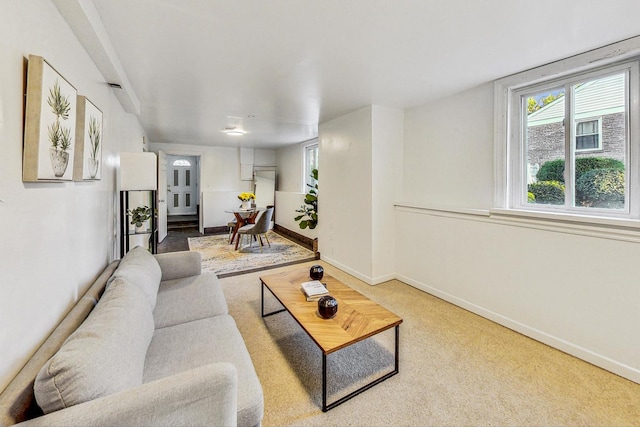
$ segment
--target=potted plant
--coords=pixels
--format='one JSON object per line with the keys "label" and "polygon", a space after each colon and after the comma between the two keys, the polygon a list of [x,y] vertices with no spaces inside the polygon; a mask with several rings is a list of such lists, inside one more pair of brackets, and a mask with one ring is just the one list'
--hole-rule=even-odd
{"label": "potted plant", "polygon": [[241,199],[242,205],[240,206],[244,209],[250,209],[253,201],[254,201],[256,197],[255,194],[248,192],[242,192],[237,196],[240,201]]}
{"label": "potted plant", "polygon": [[135,207],[137,208],[127,210],[127,214],[129,215],[131,219],[130,224],[135,225],[136,229],[136,232],[142,232],[147,230],[143,228],[143,224],[151,218],[151,209],[147,206]]}
{"label": "potted plant", "polygon": [[317,212],[318,208],[317,204],[318,196],[318,170],[313,168],[311,175],[315,181],[315,185],[306,184],[310,188],[305,197],[304,202],[305,204],[295,211],[301,214],[293,219],[296,221],[300,221],[298,226],[302,229],[315,229],[318,222],[318,217]]}

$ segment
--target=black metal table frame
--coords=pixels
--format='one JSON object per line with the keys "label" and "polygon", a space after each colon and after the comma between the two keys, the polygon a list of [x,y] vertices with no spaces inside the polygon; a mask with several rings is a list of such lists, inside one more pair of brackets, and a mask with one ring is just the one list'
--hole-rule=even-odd
{"label": "black metal table frame", "polygon": [[[399,324],[394,326],[395,332],[394,369],[380,377],[335,401],[331,403],[327,404],[327,354],[322,350],[322,411],[326,412],[345,402],[378,384],[399,373]],[[286,307],[272,291],[265,284],[261,279],[261,317],[265,317],[277,314],[282,312],[287,311]],[[271,293],[285,308],[266,313],[264,311],[264,290],[266,286]],[[374,335],[377,335],[391,328],[385,328]],[[299,325],[300,323],[292,316]]]}

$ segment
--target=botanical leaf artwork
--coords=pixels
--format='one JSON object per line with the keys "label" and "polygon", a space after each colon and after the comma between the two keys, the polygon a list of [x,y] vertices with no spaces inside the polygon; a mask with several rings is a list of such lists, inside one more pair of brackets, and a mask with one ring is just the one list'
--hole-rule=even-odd
{"label": "botanical leaf artwork", "polygon": [[61,128],[60,119],[65,120],[69,118],[70,103],[67,97],[63,96],[60,89],[59,83],[57,79],[54,85],[49,92],[49,96],[47,101],[53,112],[56,117],[56,122],[49,127],[50,142],[51,141],[54,148],[63,150],[67,150],[71,143],[68,128]]}
{"label": "botanical leaf artwork", "polygon": [[91,115],[89,119],[89,123],[87,131],[89,139],[89,155],[88,164],[89,172],[91,179],[96,178],[99,168],[99,151],[101,140],[101,123],[95,116]]}
{"label": "botanical leaf artwork", "polygon": [[26,71],[26,93],[24,117],[23,166],[22,174],[23,182],[44,182],[71,181],[80,176],[84,146],[79,151],[79,128],[82,124],[77,119],[80,104],[76,88],[54,69],[44,58],[30,54]]}
{"label": "botanical leaf artwork", "polygon": [[71,146],[72,140],[70,127],[63,127],[61,120],[66,121],[69,117],[69,112],[71,108],[71,104],[68,98],[61,93],[59,82],[57,79],[52,88],[50,88],[47,102],[56,118],[54,123],[48,126],[48,133],[51,144],[50,157],[53,170],[56,177],[60,177],[64,175],[68,164],[69,156],[67,151]]}
{"label": "botanical leaf artwork", "polygon": [[98,120],[93,116],[91,116],[89,126],[89,135],[91,146],[90,159],[97,159],[97,154],[99,149],[100,141],[100,128]]}

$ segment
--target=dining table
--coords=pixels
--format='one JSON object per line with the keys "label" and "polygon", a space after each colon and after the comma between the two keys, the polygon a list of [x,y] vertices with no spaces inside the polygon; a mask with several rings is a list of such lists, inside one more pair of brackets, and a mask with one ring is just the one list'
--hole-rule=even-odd
{"label": "dining table", "polygon": [[236,209],[231,209],[225,210],[225,213],[232,213],[236,220],[236,224],[231,236],[230,243],[233,244],[235,238],[240,227],[245,225],[254,223],[256,218],[258,214],[261,210],[266,210],[263,208],[250,208],[248,209],[238,208]]}

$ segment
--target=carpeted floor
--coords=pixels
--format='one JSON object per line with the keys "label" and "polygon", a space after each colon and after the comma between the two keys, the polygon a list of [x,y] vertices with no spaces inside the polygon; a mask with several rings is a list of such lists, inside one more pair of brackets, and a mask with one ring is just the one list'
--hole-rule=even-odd
{"label": "carpeted floor", "polygon": [[255,271],[312,260],[316,257],[312,251],[303,247],[292,241],[270,230],[267,234],[270,244],[270,248],[263,238],[264,245],[261,249],[259,243],[254,241],[251,246],[247,243],[235,251],[235,244],[228,244],[228,234],[197,237],[188,237],[189,250],[200,252],[202,256],[202,270],[216,273],[220,278]]}
{"label": "carpeted floor", "polygon": [[[640,386],[489,321],[395,280],[372,287],[321,261],[225,278],[221,281],[231,314],[235,319],[248,347],[265,394],[265,411],[263,426],[531,426],[613,426],[640,425]],[[260,315],[260,276],[290,268],[306,268],[315,263],[321,263],[327,272],[402,317],[404,321],[400,328],[400,373],[327,413],[321,412],[321,352],[286,311],[263,319]],[[380,338],[363,341],[358,348],[342,350],[329,356],[329,377],[336,381],[330,390],[334,393],[343,393],[363,378],[391,368],[393,335],[385,333]],[[271,308],[277,308],[277,302],[266,298]],[[367,352],[368,356],[358,356],[360,350]]]}

